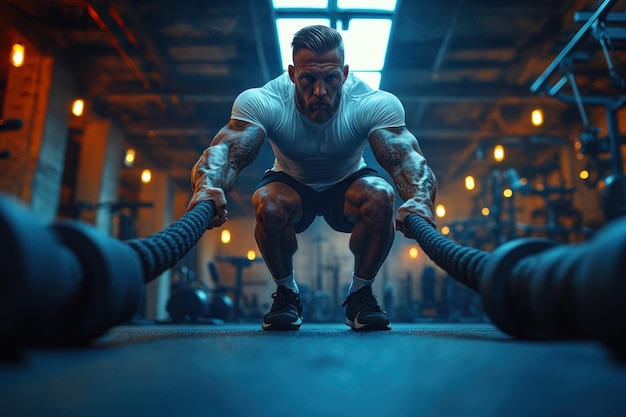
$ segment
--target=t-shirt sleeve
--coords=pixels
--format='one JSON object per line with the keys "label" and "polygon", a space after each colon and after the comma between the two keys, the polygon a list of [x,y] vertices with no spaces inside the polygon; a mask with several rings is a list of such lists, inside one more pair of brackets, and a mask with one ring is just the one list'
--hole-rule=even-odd
{"label": "t-shirt sleeve", "polygon": [[262,128],[266,134],[271,130],[275,123],[276,115],[282,114],[278,104],[278,100],[272,99],[271,94],[259,88],[253,88],[244,91],[238,95],[233,104],[231,112],[231,118],[255,124]]}
{"label": "t-shirt sleeve", "polygon": [[365,117],[364,121],[368,128],[368,136],[374,131],[383,128],[405,126],[405,111],[403,106],[399,99],[393,94],[383,91],[376,91],[378,92],[367,99],[366,103],[366,109],[360,113]]}

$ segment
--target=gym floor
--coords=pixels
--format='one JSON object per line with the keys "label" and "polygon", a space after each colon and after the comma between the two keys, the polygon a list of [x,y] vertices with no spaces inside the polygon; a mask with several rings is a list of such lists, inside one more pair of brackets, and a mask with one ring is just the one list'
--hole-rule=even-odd
{"label": "gym floor", "polygon": [[338,416],[479,416],[483,417],[552,416],[626,416],[626,364],[618,360],[600,343],[581,341],[553,342],[529,342],[512,339],[488,323],[460,324],[395,324],[390,332],[355,333],[342,324],[304,324],[299,332],[263,332],[258,322],[184,325],[156,324],[126,325],[114,328],[88,348],[72,349],[28,349],[18,361],[3,362],[0,366],[0,413],[3,417],[42,416],[223,416],[269,417]]}

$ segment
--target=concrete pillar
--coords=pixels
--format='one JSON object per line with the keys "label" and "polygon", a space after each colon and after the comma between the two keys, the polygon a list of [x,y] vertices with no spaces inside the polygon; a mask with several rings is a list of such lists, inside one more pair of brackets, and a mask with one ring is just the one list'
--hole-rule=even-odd
{"label": "concrete pillar", "polygon": [[0,133],[0,151],[10,151],[10,158],[0,160],[0,191],[15,196],[30,206],[45,221],[52,221],[56,216],[58,208],[64,164],[64,156],[68,137],[71,103],[75,95],[75,86],[73,77],[69,71],[51,57],[42,55],[22,36],[16,32],[10,32],[10,43],[18,42],[24,44],[26,49],[24,65],[18,68],[9,66],[2,118],[7,119],[17,118],[22,120],[24,126],[19,130]]}
{"label": "concrete pillar", "polygon": [[[138,238],[144,238],[164,229],[172,223],[173,215],[173,202],[174,192],[172,183],[167,172],[153,170],[151,182],[141,185],[138,198],[142,202],[152,202],[154,207],[138,209],[137,230]],[[172,276],[172,270],[167,270],[156,279],[146,285],[145,300],[145,317],[149,320],[167,320],[169,316],[166,310],[166,305],[170,295],[170,287]]]}
{"label": "concrete pillar", "polygon": [[[119,178],[119,173],[122,163],[122,149],[123,133],[117,124],[108,120],[91,120],[86,122],[81,144],[75,195],[76,202],[85,202],[93,204],[102,203],[111,203],[117,201]],[[108,234],[112,234],[112,213],[107,205],[98,210],[85,212],[82,216],[82,220],[89,222],[102,232]]]}

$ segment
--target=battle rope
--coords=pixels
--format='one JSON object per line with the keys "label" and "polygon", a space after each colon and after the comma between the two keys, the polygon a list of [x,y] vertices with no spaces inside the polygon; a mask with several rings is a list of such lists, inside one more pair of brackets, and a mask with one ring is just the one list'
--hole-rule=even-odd
{"label": "battle rope", "polygon": [[420,246],[433,262],[442,268],[456,279],[463,284],[476,291],[479,290],[480,277],[483,269],[488,257],[489,253],[484,251],[460,245],[447,238],[440,233],[423,218],[417,215],[414,214],[407,216],[405,224]]}
{"label": "battle rope", "polygon": [[213,203],[208,201],[203,201],[187,212],[179,219],[163,230],[147,237],[130,240],[126,242],[138,255],[142,266],[144,282],[152,281],[165,271],[173,267],[188,251],[192,249],[207,230],[210,219],[214,216],[215,210]]}

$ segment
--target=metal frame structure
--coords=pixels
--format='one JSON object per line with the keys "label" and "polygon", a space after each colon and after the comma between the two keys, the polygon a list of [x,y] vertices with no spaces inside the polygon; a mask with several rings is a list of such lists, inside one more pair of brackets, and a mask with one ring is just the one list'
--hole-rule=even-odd
{"label": "metal frame structure", "polygon": [[[626,212],[624,201],[626,194],[626,181],[624,181],[624,162],[622,156],[621,147],[624,140],[620,134],[617,112],[626,105],[626,96],[622,95],[612,96],[585,96],[580,93],[571,65],[575,49],[590,32],[596,37],[606,59],[608,70],[614,84],[618,86],[626,85],[620,78],[613,64],[607,47],[611,39],[626,39],[626,30],[622,28],[606,28],[606,22],[619,23],[626,23],[626,14],[609,14],[609,10],[614,6],[617,0],[604,0],[593,13],[580,12],[576,14],[574,18],[576,22],[584,22],[583,26],[575,34],[557,56],[531,86],[531,92],[555,97],[565,102],[576,104],[586,130],[581,135],[581,142],[583,146],[583,154],[587,149],[592,156],[596,158],[598,152],[610,152],[611,174],[611,180],[617,179],[620,186],[612,191],[618,193],[617,200],[621,207],[617,210],[620,214]],[[607,122],[607,136],[603,138],[596,137],[600,129],[591,126],[585,110],[585,106],[599,106],[604,108]],[[551,81],[559,68],[563,73],[556,83]],[[572,94],[563,93],[562,88],[569,82]]]}

